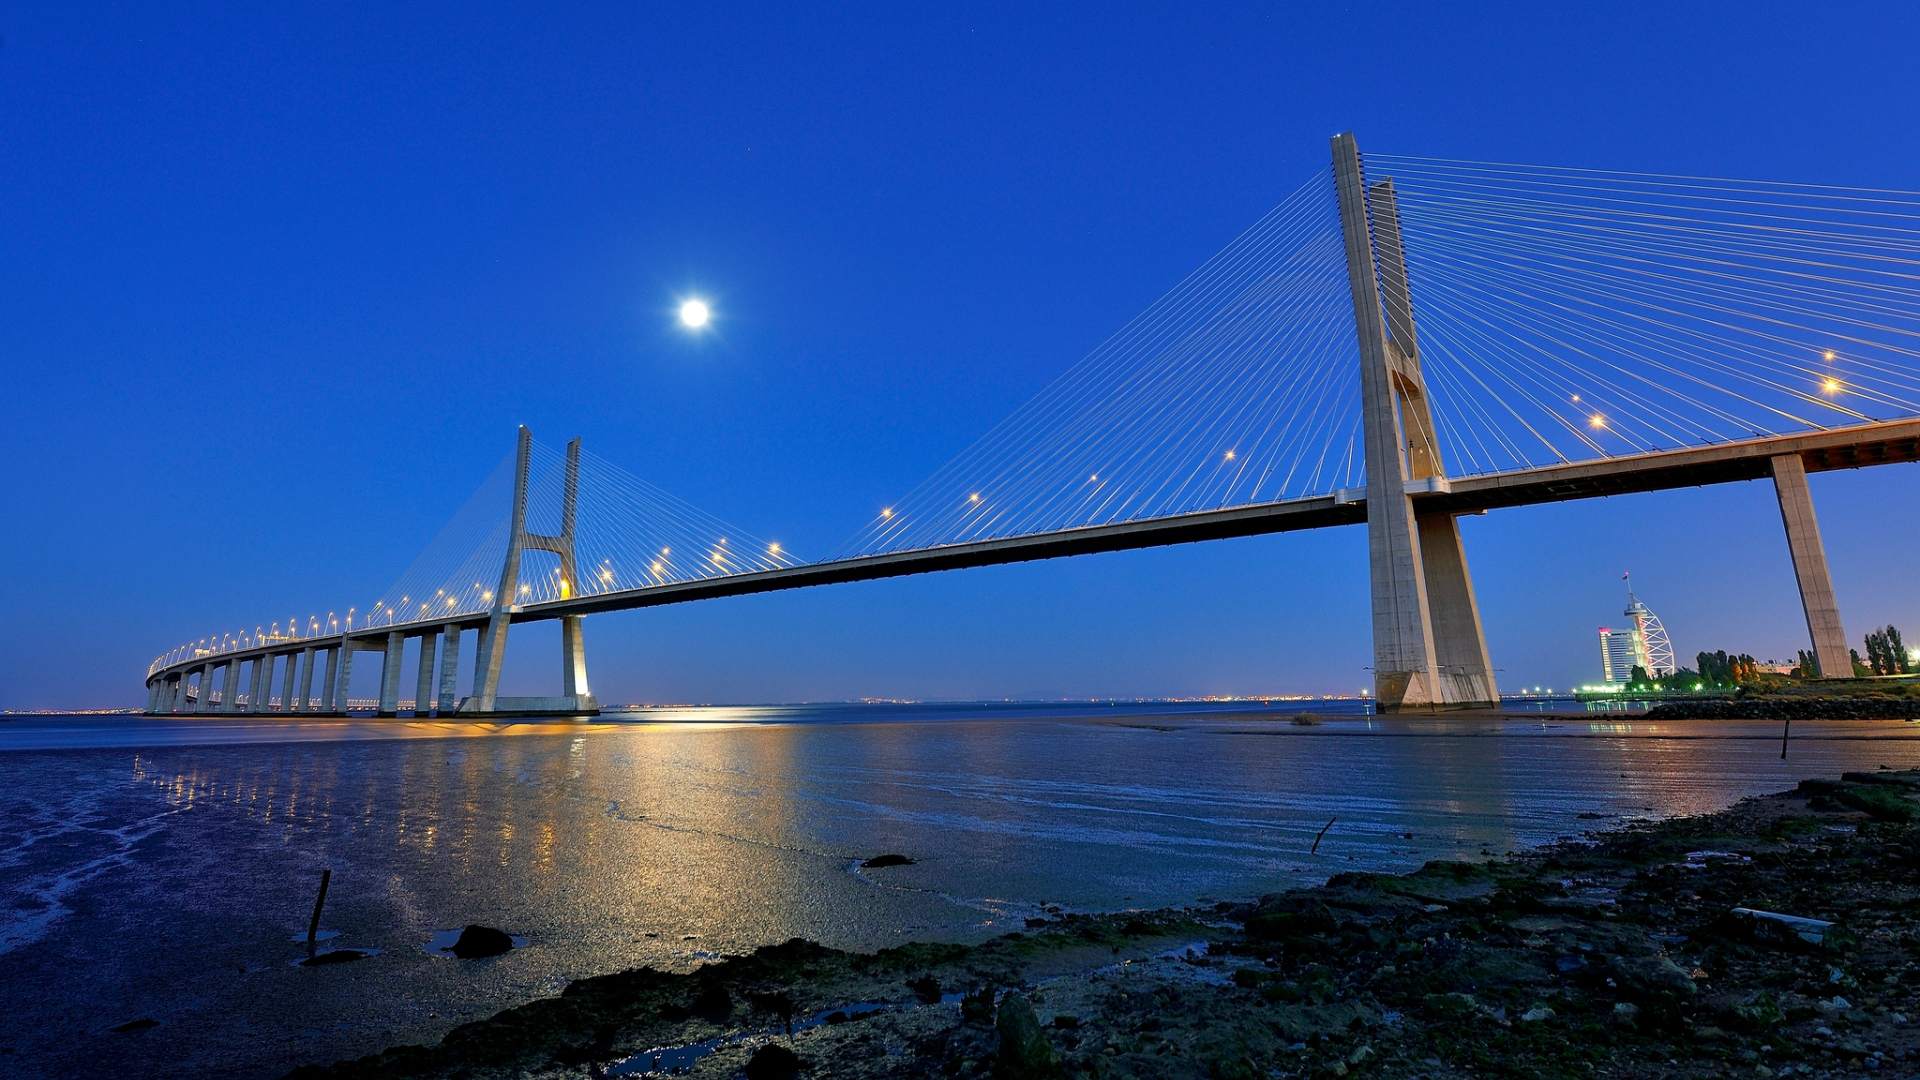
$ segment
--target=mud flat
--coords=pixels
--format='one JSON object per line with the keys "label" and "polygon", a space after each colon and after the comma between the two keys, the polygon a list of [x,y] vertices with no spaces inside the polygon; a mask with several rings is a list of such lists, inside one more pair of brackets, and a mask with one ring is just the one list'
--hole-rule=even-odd
{"label": "mud flat", "polygon": [[1236,907],[1091,916],[1062,913],[978,946],[918,944],[863,955],[795,940],[678,975],[645,969],[577,981],[560,994],[457,1029],[436,1045],[398,1047],[358,1060],[295,1070],[290,1077],[784,1077],[1637,1077],[1910,1076],[1920,1070],[1920,772],[1879,772],[1803,782],[1796,791],[1748,799],[1719,814],[1629,826],[1490,862],[1434,862],[1407,876],[1354,873]]}

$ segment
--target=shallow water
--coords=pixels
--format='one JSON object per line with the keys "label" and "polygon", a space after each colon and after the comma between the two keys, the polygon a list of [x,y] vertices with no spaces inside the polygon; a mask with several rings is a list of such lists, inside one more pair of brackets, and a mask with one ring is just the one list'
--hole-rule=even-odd
{"label": "shallow water", "polygon": [[[977,707],[680,712],[669,722],[535,722],[507,725],[66,718],[0,722],[0,1073],[60,1077],[108,1064],[118,1073],[266,1076],[407,1041],[432,1041],[457,1024],[560,989],[569,979],[645,964],[678,969],[796,935],[858,949],[928,938],[977,939],[1017,927],[1048,904],[1089,911],[1250,897],[1350,869],[1408,870],[1433,857],[1478,857],[1637,817],[1692,813],[1841,769],[1920,766],[1920,729],[1907,723],[1803,724],[1784,763],[1774,724],[1331,717],[1318,726],[1292,726],[1273,709],[1240,716],[1139,706],[1048,708]],[[362,962],[297,968],[321,868],[333,870],[323,925],[340,945],[382,951]],[[525,938],[527,947],[488,960],[456,961],[429,952],[436,933],[477,921]],[[893,851],[915,864],[861,871],[859,860]],[[121,1034],[108,1029],[149,1016],[160,1026]]]}

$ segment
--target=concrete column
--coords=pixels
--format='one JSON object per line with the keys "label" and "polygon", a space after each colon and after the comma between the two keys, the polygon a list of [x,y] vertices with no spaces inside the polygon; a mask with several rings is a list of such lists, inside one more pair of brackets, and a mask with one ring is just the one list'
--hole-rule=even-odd
{"label": "concrete column", "polygon": [[521,425],[518,432],[515,485],[508,547],[488,624],[482,635],[477,657],[471,711],[486,712],[493,711],[518,584],[518,571],[526,540],[525,524],[530,458],[530,430]]}
{"label": "concrete column", "polygon": [[432,708],[431,697],[433,692],[434,648],[437,632],[429,630],[420,635],[419,652],[417,670],[415,703],[413,712],[416,717],[426,717]]}
{"label": "concrete column", "polygon": [[285,714],[294,709],[294,693],[296,682],[296,670],[299,664],[300,653],[289,652],[284,655],[284,671],[280,711]]}
{"label": "concrete column", "polygon": [[581,616],[564,616],[562,620],[563,650],[563,696],[587,698],[590,692],[585,661]]}
{"label": "concrete column", "polygon": [[319,712],[332,712],[338,672],[338,645],[325,648],[325,667],[323,679],[323,687],[318,708]]}
{"label": "concrete column", "polygon": [[1447,513],[1416,516],[1427,592],[1436,663],[1443,700],[1452,704],[1497,707],[1499,700],[1456,517]]}
{"label": "concrete column", "polygon": [[176,713],[184,711],[185,677],[181,675],[170,679],[168,685],[168,699],[165,711],[169,713]]}
{"label": "concrete column", "polygon": [[211,660],[201,667],[198,689],[198,699],[195,711],[201,713],[213,712],[212,679],[215,664]]}
{"label": "concrete column", "polygon": [[404,654],[405,632],[394,630],[388,633],[384,652],[378,715],[383,716],[397,716],[401,669]]}
{"label": "concrete column", "polygon": [[267,698],[271,692],[271,677],[273,658],[270,653],[258,656],[253,660],[250,682],[250,687],[246,711],[255,714],[267,711]]}
{"label": "concrete column", "polygon": [[226,669],[222,687],[222,697],[220,711],[230,713],[239,711],[240,667],[238,658],[230,658],[226,665]]}
{"label": "concrete column", "polygon": [[294,711],[303,712],[310,710],[311,705],[316,649],[310,645],[302,650],[300,656],[301,673],[297,697],[295,698]]}
{"label": "concrete column", "polygon": [[442,631],[443,642],[439,676],[438,709],[441,715],[450,715],[458,708],[457,681],[462,630],[458,624],[450,623]]}
{"label": "concrete column", "polygon": [[343,634],[338,651],[337,669],[338,673],[334,696],[330,704],[332,711],[344,714],[349,711],[351,671],[354,654],[354,644],[350,637]]}
{"label": "concrete column", "polygon": [[148,701],[144,711],[148,715],[158,713],[159,683],[150,682],[147,686],[149,693]]}
{"label": "concrete column", "polygon": [[1850,653],[1833,589],[1802,460],[1797,453],[1772,457],[1771,468],[1812,644],[1824,678],[1852,678],[1853,672]]}

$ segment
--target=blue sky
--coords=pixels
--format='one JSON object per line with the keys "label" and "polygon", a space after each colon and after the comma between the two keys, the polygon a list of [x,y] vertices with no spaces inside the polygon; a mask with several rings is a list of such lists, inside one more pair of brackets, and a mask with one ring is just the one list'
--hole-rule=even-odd
{"label": "blue sky", "polygon": [[[180,641],[377,597],[509,449],[518,422],[556,446],[569,437],[703,508],[803,555],[826,554],[1327,164],[1327,136],[1351,128],[1375,152],[1920,190],[1920,15],[1902,5],[1622,4],[979,7],[966,12],[724,5],[69,5],[0,8],[0,404],[4,563],[17,568],[0,599],[0,708],[137,704],[148,659]],[[589,661],[603,701],[719,701],[1354,692],[1370,664],[1363,531],[1358,528],[929,576],[589,619]],[[1806,638],[1770,486],[1753,484],[1497,512],[1464,525],[1490,644],[1504,687],[1597,678],[1596,627],[1618,619],[1626,568],[1686,656],[1703,647],[1790,657]],[[1920,566],[1905,555],[1920,518],[1920,468],[1900,466],[1812,479],[1849,635],[1889,621],[1920,628]],[[558,633],[515,634],[509,688],[555,692]],[[717,333],[696,341],[672,327],[675,299],[697,291],[715,304]]]}

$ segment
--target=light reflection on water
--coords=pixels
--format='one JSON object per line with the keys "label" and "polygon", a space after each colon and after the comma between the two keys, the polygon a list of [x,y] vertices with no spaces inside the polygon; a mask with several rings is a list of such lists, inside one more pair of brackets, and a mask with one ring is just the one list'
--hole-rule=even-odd
{"label": "light reflection on water", "polygon": [[[356,721],[112,720],[73,718],[0,723],[0,1034],[14,1075],[64,1074],[105,1028],[146,1015],[163,1024],[114,1046],[133,1075],[197,1065],[222,1074],[263,1074],[440,1035],[455,1024],[559,989],[568,979],[647,963],[678,968],[796,935],[861,949],[932,937],[976,938],[1018,927],[1045,902],[1081,909],[1148,907],[1251,896],[1350,869],[1406,870],[1432,857],[1477,857],[1638,815],[1691,813],[1842,768],[1920,766],[1920,745],[1908,724],[1802,724],[1785,763],[1774,724],[1331,717],[1318,726],[1292,726],[1282,712],[1170,714],[1166,707],[964,707],[895,710],[895,722],[829,722],[890,716],[886,709],[693,712],[703,723],[534,722],[488,725]],[[381,956],[325,969],[291,969],[322,866],[334,871],[324,925]],[[529,948],[485,961],[449,962],[424,950],[436,933],[475,921],[527,938]],[[859,860],[890,851],[913,856],[915,865],[858,871]],[[1317,857],[1307,848],[1333,817]]]}

